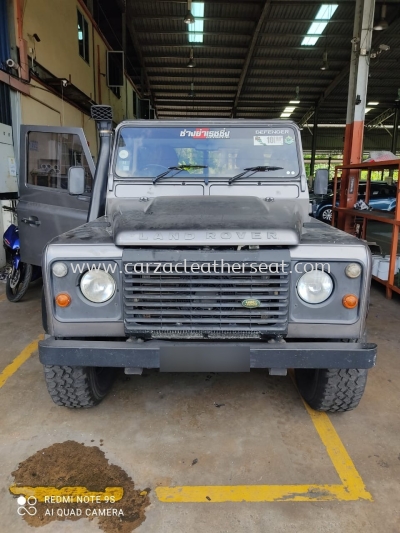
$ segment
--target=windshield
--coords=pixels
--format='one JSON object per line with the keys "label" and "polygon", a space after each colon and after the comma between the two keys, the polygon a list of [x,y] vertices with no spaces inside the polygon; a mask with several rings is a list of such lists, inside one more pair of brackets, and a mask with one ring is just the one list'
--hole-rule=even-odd
{"label": "windshield", "polygon": [[[157,178],[171,167],[181,168],[176,179],[191,177],[205,179],[233,177],[247,168],[271,166],[278,169],[265,172],[261,171],[250,173],[258,179],[270,179],[276,177],[293,178],[299,175],[299,164],[295,131],[292,127],[260,129],[253,127],[234,127],[230,125],[225,128],[206,127],[124,127],[120,129],[117,143],[115,173],[120,178],[141,177]],[[176,173],[172,171],[164,179],[172,176]]]}

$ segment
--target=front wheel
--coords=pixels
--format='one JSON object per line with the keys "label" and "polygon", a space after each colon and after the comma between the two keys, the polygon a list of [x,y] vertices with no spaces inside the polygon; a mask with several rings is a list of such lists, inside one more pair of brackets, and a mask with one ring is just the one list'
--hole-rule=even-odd
{"label": "front wheel", "polygon": [[366,385],[368,369],[295,369],[295,375],[296,381],[300,394],[309,405],[314,409],[318,411],[339,412],[344,412],[349,411],[357,407],[362,397]]}
{"label": "front wheel", "polygon": [[6,288],[6,293],[7,299],[11,302],[16,302],[20,301],[25,294],[28,288],[30,282],[32,278],[32,265],[20,262],[16,271],[14,267],[12,272],[7,279]]}
{"label": "front wheel", "polygon": [[98,367],[74,367],[66,366],[44,365],[44,372],[47,388],[53,402],[60,406],[72,408],[90,408],[100,403],[108,393],[112,385],[114,374],[114,368]]}

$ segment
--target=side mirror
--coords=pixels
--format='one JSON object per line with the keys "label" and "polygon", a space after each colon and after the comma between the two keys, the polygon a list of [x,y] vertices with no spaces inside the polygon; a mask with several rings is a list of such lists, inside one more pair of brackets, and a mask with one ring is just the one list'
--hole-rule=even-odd
{"label": "side mirror", "polygon": [[70,195],[80,195],[84,193],[85,187],[85,169],[80,166],[71,166],[68,171],[68,191]]}
{"label": "side mirror", "polygon": [[318,169],[316,172],[314,182],[314,194],[320,195],[324,195],[327,194],[328,188],[329,174],[327,169]]}

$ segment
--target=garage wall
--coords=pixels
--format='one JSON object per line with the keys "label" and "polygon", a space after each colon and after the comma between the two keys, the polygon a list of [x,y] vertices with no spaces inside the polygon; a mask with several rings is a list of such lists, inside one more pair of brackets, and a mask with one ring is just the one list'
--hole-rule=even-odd
{"label": "garage wall", "polygon": [[28,124],[58,126],[65,126],[82,127],[88,140],[92,155],[97,157],[97,138],[95,124],[90,117],[75,107],[61,100],[58,96],[43,91],[42,86],[38,83],[33,82],[31,88],[31,96],[21,95],[21,108],[22,124]]}
{"label": "garage wall", "polygon": [[[36,0],[32,2],[26,2],[23,23],[23,34],[28,43],[28,54],[54,76],[67,79],[88,97],[97,103],[112,105],[114,120],[117,123],[126,118],[135,118],[133,114],[134,88],[128,77],[125,77],[125,86],[120,88],[120,99],[106,86],[106,51],[109,47],[81,2],[70,0],[52,0],[50,10],[48,0]],[[83,128],[90,144],[93,155],[97,154],[97,139],[94,123],[87,114],[54,94],[38,81],[31,80],[31,96],[21,95],[22,124],[26,124],[78,126]],[[88,62],[79,55],[77,11],[78,9],[88,23],[89,39],[89,47]],[[40,37],[40,43],[33,38],[34,33]]]}

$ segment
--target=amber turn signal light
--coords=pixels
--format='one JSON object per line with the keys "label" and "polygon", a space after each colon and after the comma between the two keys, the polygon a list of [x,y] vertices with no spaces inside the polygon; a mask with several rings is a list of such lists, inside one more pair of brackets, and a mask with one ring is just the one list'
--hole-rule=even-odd
{"label": "amber turn signal light", "polygon": [[56,305],[57,305],[60,307],[67,307],[70,305],[71,301],[71,297],[66,293],[59,293],[55,298]]}
{"label": "amber turn signal light", "polygon": [[354,309],[358,304],[358,299],[355,295],[349,294],[348,294],[343,297],[342,302],[343,306],[349,309]]}

